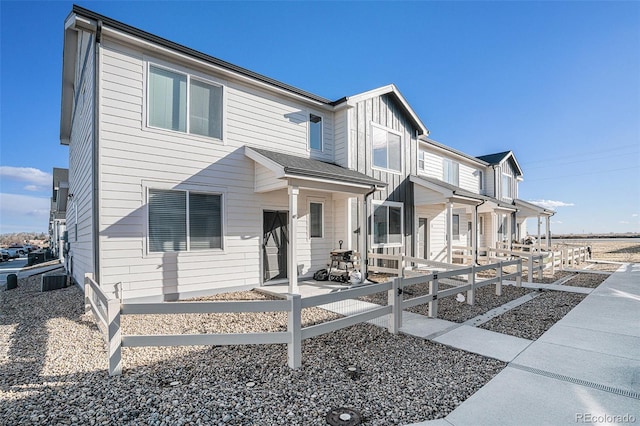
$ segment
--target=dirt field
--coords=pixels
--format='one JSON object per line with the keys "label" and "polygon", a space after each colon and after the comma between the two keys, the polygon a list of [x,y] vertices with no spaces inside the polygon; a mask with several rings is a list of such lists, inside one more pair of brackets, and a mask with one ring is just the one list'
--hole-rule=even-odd
{"label": "dirt field", "polygon": [[592,251],[592,259],[599,260],[622,262],[640,263],[640,239],[637,241],[613,241],[609,240],[603,241],[592,240],[587,242],[581,241],[576,241],[576,243],[571,243],[571,245],[581,245],[585,244],[591,247]]}

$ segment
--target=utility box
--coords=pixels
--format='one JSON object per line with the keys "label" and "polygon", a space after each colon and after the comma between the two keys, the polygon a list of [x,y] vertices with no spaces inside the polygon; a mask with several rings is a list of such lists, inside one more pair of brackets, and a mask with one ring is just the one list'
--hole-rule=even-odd
{"label": "utility box", "polygon": [[8,274],[7,279],[7,285],[6,289],[9,290],[14,289],[18,287],[17,282],[17,275],[15,274]]}
{"label": "utility box", "polygon": [[55,275],[43,275],[41,283],[41,290],[42,292],[55,290],[60,289],[67,287],[67,275],[57,274]]}

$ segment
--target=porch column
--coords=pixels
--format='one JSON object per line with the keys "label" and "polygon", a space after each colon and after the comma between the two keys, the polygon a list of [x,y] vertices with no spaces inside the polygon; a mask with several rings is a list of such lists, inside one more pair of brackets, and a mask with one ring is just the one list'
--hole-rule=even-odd
{"label": "porch column", "polygon": [[288,269],[289,291],[290,294],[299,294],[298,284],[297,239],[298,203],[299,188],[296,186],[288,186],[289,202],[289,227],[288,256]]}
{"label": "porch column", "polygon": [[507,231],[506,229],[507,235],[507,246],[509,251],[513,250],[512,249],[512,231],[513,213],[509,213],[511,214],[506,215],[507,221]]}
{"label": "porch column", "polygon": [[477,256],[478,238],[478,228],[477,230],[478,217],[477,206],[472,208],[472,216],[471,214],[472,223],[471,242],[472,252],[471,254],[473,258],[472,264],[477,264],[477,260],[478,260]]}
{"label": "porch column", "polygon": [[536,216],[537,220],[537,240],[538,252],[540,252],[541,248],[541,220],[540,215],[538,215]]}
{"label": "porch column", "polygon": [[546,228],[545,226],[546,233],[547,249],[550,250],[551,248],[551,240],[550,221],[550,216],[546,216]]}
{"label": "porch column", "polygon": [[358,243],[360,254],[360,270],[363,283],[366,280],[368,267],[368,254],[366,249],[367,245],[367,228],[368,230],[367,221],[367,209],[366,200],[364,195],[358,195],[358,211],[359,215],[358,222],[360,231],[358,235]]}
{"label": "porch column", "polygon": [[452,219],[453,215],[452,210],[453,212],[453,203],[449,201],[446,205],[447,223],[447,263],[452,264],[452,243],[453,221]]}

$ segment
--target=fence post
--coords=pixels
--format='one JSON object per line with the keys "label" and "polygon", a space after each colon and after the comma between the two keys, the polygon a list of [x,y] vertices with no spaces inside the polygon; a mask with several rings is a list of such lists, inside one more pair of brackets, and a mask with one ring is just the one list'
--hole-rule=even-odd
{"label": "fence post", "polygon": [[554,275],[555,275],[555,252],[553,251],[551,251],[551,274]]}
{"label": "fence post", "polygon": [[398,269],[399,269],[398,273],[398,277],[404,277],[404,266],[405,268],[404,254],[400,253],[398,257]]}
{"label": "fence post", "polygon": [[537,267],[538,273],[538,279],[540,279],[541,280],[543,276],[544,262],[544,255],[540,254],[538,258],[538,269]]}
{"label": "fence post", "polygon": [[438,304],[438,275],[433,273],[433,277],[429,284],[429,291],[433,298],[432,301],[428,302],[428,317],[433,318],[437,318]]}
{"label": "fence post", "polygon": [[519,260],[517,264],[517,270],[516,283],[516,287],[520,288],[522,285],[522,269],[523,271],[522,262],[522,258],[519,258]]}
{"label": "fence post", "polygon": [[502,285],[503,267],[503,263],[502,261],[498,262],[499,266],[497,270],[498,280],[496,284],[496,295],[501,297],[502,293]]}
{"label": "fence post", "polygon": [[120,318],[121,302],[117,299],[109,299],[107,306],[107,317],[108,339],[108,349],[109,371],[109,375],[120,375],[122,372],[122,363],[121,354],[122,338],[120,326]]}
{"label": "fence post", "polygon": [[290,302],[290,309],[288,313],[288,329],[290,340],[288,344],[288,364],[291,369],[296,369],[301,367],[302,356],[302,352],[301,348],[302,344],[301,327],[301,294],[288,294],[287,298]]}
{"label": "fence post", "polygon": [[467,291],[467,303],[470,305],[474,305],[475,301],[475,285],[476,281],[475,272],[475,267],[473,264],[471,267],[471,272],[468,276],[468,284],[472,285],[471,286],[471,289]]}
{"label": "fence post", "polygon": [[533,281],[533,254],[531,253],[528,257],[527,264],[528,262],[527,268],[528,266],[528,283],[532,283]]}
{"label": "fence post", "polygon": [[93,278],[93,274],[89,273],[85,273],[84,278],[84,302],[85,314],[89,313],[91,310],[91,304],[90,300],[91,296],[91,293],[90,293],[92,289],[90,284],[90,280]]}
{"label": "fence post", "polygon": [[398,334],[399,330],[402,326],[402,312],[403,308],[402,303],[403,300],[402,295],[402,277],[397,277],[392,280],[392,289],[388,290],[388,302],[392,307],[392,312],[388,324],[388,331],[393,334]]}

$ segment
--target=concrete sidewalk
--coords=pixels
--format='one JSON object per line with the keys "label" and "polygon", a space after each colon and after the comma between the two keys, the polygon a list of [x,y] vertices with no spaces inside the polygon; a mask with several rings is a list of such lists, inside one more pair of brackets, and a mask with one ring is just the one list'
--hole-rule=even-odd
{"label": "concrete sidewalk", "polygon": [[562,319],[537,340],[526,347],[507,367],[445,418],[417,424],[430,426],[497,425],[535,425],[640,423],[640,264],[626,264],[621,267]]}

